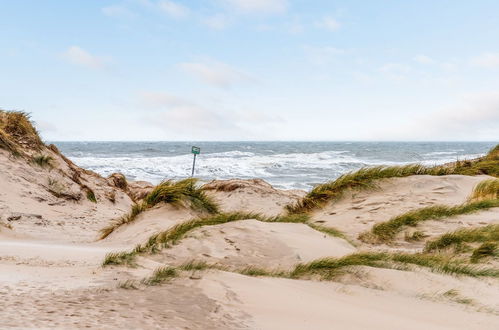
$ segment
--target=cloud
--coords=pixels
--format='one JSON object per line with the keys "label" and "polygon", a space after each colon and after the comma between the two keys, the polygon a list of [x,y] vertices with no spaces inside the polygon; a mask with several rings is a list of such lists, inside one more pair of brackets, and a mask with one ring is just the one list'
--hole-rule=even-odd
{"label": "cloud", "polygon": [[78,46],[71,46],[63,53],[63,57],[69,62],[75,64],[94,69],[100,69],[104,68],[106,63],[106,59],[102,57],[95,56],[86,51]]}
{"label": "cloud", "polygon": [[182,69],[205,83],[218,87],[225,88],[229,88],[235,84],[247,82],[254,80],[252,77],[245,73],[224,63],[213,61],[207,62],[192,62],[180,63],[179,65]]}
{"label": "cloud", "polygon": [[334,32],[338,30],[341,26],[341,23],[339,22],[335,19],[332,17],[328,16],[326,17],[325,17],[320,21],[316,23],[316,26],[320,28],[323,28],[332,32]]}
{"label": "cloud", "polygon": [[128,9],[122,6],[116,5],[111,6],[105,7],[101,9],[102,13],[107,16],[119,18],[123,18],[127,19],[135,17],[134,13]]}
{"label": "cloud", "polygon": [[168,15],[174,18],[183,18],[189,15],[190,11],[190,9],[182,5],[172,1],[166,0],[162,0],[157,3],[157,5],[160,10],[164,12]]}
{"label": "cloud", "polygon": [[395,136],[391,136],[388,138],[403,139],[424,139],[447,140],[497,140],[499,123],[499,92],[490,92],[488,93],[482,93],[470,94],[465,96],[455,104],[440,108],[432,113],[421,116],[414,116],[411,120],[410,124],[404,125],[400,131],[394,132]]}
{"label": "cloud", "polygon": [[231,23],[230,18],[223,14],[214,14],[216,15],[209,16],[202,20],[202,23],[211,28],[215,30],[222,30],[228,26]]}
{"label": "cloud", "polygon": [[431,58],[425,55],[418,55],[413,58],[414,60],[415,61],[421,64],[432,64],[436,62]]}
{"label": "cloud", "polygon": [[384,74],[393,79],[398,80],[406,78],[408,75],[414,73],[413,69],[408,65],[400,63],[387,63],[379,68],[379,71]]}
{"label": "cloud", "polygon": [[477,67],[488,68],[498,68],[499,66],[499,53],[484,53],[479,56],[475,57],[470,60],[470,64]]}
{"label": "cloud", "polygon": [[250,13],[280,13],[285,12],[288,6],[288,0],[221,0],[231,7],[241,12]]}

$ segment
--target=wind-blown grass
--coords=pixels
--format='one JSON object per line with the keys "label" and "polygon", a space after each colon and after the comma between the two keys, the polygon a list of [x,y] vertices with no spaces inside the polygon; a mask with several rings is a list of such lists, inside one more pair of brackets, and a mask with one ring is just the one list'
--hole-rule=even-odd
{"label": "wind-blown grass", "polygon": [[451,233],[447,233],[433,240],[426,242],[425,251],[428,252],[445,249],[451,247],[456,247],[459,249],[463,244],[468,243],[479,242],[481,243],[490,241],[499,242],[499,225],[489,225],[484,227],[460,229]]}
{"label": "wind-blown grass", "polygon": [[143,280],[142,283],[149,286],[153,286],[158,285],[175,277],[179,274],[176,268],[168,266],[164,266],[155,270],[152,276]]}
{"label": "wind-blown grass", "polygon": [[494,207],[499,207],[499,200],[496,199],[492,200],[486,200],[474,202],[471,202],[456,206],[447,206],[439,205],[427,207],[408,212],[393,218],[386,222],[375,224],[369,232],[359,235],[359,239],[366,242],[386,242],[392,240],[396,234],[403,230],[407,226],[416,226],[418,223],[429,220],[436,220],[457,215],[467,214]]}
{"label": "wind-blown grass", "polygon": [[475,249],[475,251],[474,249],[470,258],[471,262],[475,263],[484,258],[489,257],[498,257],[499,255],[499,242],[495,241],[490,241],[484,243]]}
{"label": "wind-blown grass", "polygon": [[316,186],[305,196],[299,201],[286,207],[289,213],[304,213],[322,207],[328,202],[335,200],[341,197],[344,192],[349,189],[371,189],[377,187],[376,181],[380,179],[400,177],[405,177],[415,175],[447,175],[454,174],[473,175],[486,174],[499,177],[499,144],[485,156],[474,160],[464,161],[460,161],[450,164],[428,167],[419,164],[415,164],[400,166],[387,166],[367,167],[347,173],[332,181]]}
{"label": "wind-blown grass", "polygon": [[185,203],[196,210],[213,214],[218,213],[219,208],[217,204],[205,193],[203,189],[196,186],[198,180],[194,178],[190,178],[175,182],[170,180],[164,182],[155,187],[145,198],[142,202],[134,205],[129,213],[113,221],[107,226],[100,230],[101,235],[99,239],[103,239],[108,236],[115,230],[121,226],[133,222],[140,213],[162,202],[174,205],[179,205]]}
{"label": "wind-blown grass", "polygon": [[153,235],[148,239],[146,243],[137,245],[134,250],[127,252],[116,253],[108,255],[103,263],[103,266],[112,265],[129,264],[134,262],[136,255],[149,252],[152,253],[159,251],[163,248],[167,248],[179,242],[188,233],[199,227],[217,225],[236,221],[252,219],[264,222],[299,223],[305,224],[316,230],[323,232],[331,236],[345,238],[344,234],[333,228],[320,226],[309,223],[310,217],[305,214],[301,214],[267,217],[257,213],[234,212],[232,213],[222,213],[210,216],[197,218],[178,224],[166,230]]}
{"label": "wind-blown grass", "polygon": [[38,155],[33,157],[33,162],[39,166],[42,167],[52,167],[52,163],[53,159],[51,156],[45,155]]}
{"label": "wind-blown grass", "polygon": [[30,119],[29,114],[21,111],[10,111],[0,110],[0,146],[12,152],[18,151],[18,146],[27,147],[33,149],[39,149],[43,144],[36,129]]}
{"label": "wind-blown grass", "polygon": [[[432,174],[440,174],[439,170],[434,170],[419,164],[401,166],[386,166],[368,167],[344,174],[335,180],[319,185],[314,188],[301,200],[287,207],[288,212],[292,214],[307,212],[314,209],[319,208],[328,202],[337,199],[341,197],[345,190],[350,189],[371,189],[377,187],[376,180],[385,178],[404,177],[413,175]],[[441,168],[441,174],[446,174],[446,170]]]}
{"label": "wind-blown grass", "polygon": [[322,279],[328,280],[340,274],[349,267],[354,266],[366,266],[384,268],[396,268],[401,265],[414,265],[427,268],[434,272],[456,275],[465,275],[475,277],[484,276],[499,277],[499,270],[495,269],[472,266],[467,264],[461,260],[437,255],[421,254],[387,253],[383,252],[370,252],[353,254],[340,258],[325,258],[313,261],[309,263],[297,265],[294,270],[290,273],[290,278],[301,278],[315,275]]}
{"label": "wind-blown grass", "polygon": [[480,182],[476,185],[470,198],[470,200],[496,199],[499,199],[499,179],[489,179]]}

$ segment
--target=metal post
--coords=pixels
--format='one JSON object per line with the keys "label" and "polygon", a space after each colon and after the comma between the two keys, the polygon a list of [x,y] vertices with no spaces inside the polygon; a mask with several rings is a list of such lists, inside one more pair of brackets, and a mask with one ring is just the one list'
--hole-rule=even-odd
{"label": "metal post", "polygon": [[193,163],[191,177],[192,177],[194,176],[195,166],[197,153],[196,155],[194,152]]}

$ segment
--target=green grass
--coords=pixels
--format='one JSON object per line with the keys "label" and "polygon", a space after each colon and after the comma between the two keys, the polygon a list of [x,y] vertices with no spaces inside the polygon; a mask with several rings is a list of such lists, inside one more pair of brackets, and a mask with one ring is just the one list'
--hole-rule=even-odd
{"label": "green grass", "polygon": [[373,226],[370,232],[359,235],[359,239],[365,242],[390,242],[395,236],[398,233],[408,226],[416,226],[418,223],[429,220],[436,220],[457,215],[467,214],[495,207],[499,207],[499,200],[495,199],[493,200],[487,200],[471,202],[456,206],[447,206],[439,205],[427,207],[408,212],[393,218],[386,222],[379,223]]}
{"label": "green grass", "polygon": [[97,200],[95,194],[92,190],[88,189],[87,188],[86,196],[88,200],[94,203],[97,203]]}
{"label": "green grass", "polygon": [[498,257],[499,255],[499,250],[498,241],[496,240],[497,241],[492,241],[486,242],[482,244],[474,250],[470,258],[471,262],[475,263],[486,257]]}
{"label": "green grass", "polygon": [[296,203],[287,206],[288,212],[292,214],[300,213],[304,213],[321,207],[328,202],[340,198],[346,189],[371,189],[377,187],[375,181],[383,178],[402,177],[413,175],[428,174],[429,169],[419,164],[413,165],[397,166],[388,166],[368,167],[344,174],[335,180],[317,186],[310,191],[306,196]]}
{"label": "green grass", "polygon": [[100,239],[104,239],[121,226],[133,222],[140,213],[162,202],[174,205],[184,205],[185,202],[192,208],[198,211],[213,214],[218,213],[219,209],[218,205],[206,193],[203,189],[196,186],[198,179],[190,178],[175,182],[170,180],[163,182],[154,188],[141,203],[134,205],[129,213],[118,219],[114,220],[107,226],[100,230]]}
{"label": "green grass", "polygon": [[294,270],[290,273],[290,278],[300,278],[313,276],[317,276],[321,279],[329,280],[343,273],[348,267],[357,266],[365,266],[385,268],[397,268],[398,265],[414,265],[427,268],[434,272],[456,275],[465,275],[475,277],[485,276],[494,277],[499,277],[499,270],[490,268],[477,267],[466,264],[464,261],[442,256],[426,254],[411,254],[397,253],[371,252],[369,253],[359,253],[353,254],[340,258],[325,258],[313,261],[309,263],[297,265]]}
{"label": "green grass", "polygon": [[135,260],[135,256],[134,251],[130,252],[113,252],[106,254],[105,258],[102,264],[103,268],[104,266],[117,265],[125,265],[133,267],[137,266],[136,265]]}
{"label": "green grass", "polygon": [[372,189],[377,187],[376,182],[378,180],[387,178],[404,177],[415,175],[448,175],[452,174],[475,175],[486,174],[499,177],[499,144],[485,156],[474,160],[462,161],[458,161],[452,164],[428,167],[418,164],[414,164],[402,166],[389,166],[367,167],[347,173],[332,181],[316,186],[305,196],[299,201],[286,207],[289,213],[293,214],[298,213],[306,213],[318,208],[322,207],[327,203],[339,199],[346,190],[353,189],[357,190],[362,189]]}
{"label": "green grass", "polygon": [[320,226],[309,223],[310,217],[304,214],[288,215],[271,217],[267,217],[257,213],[234,212],[232,213],[222,213],[205,217],[196,218],[176,225],[164,231],[153,235],[148,239],[146,243],[138,245],[134,250],[127,252],[122,252],[116,255],[113,254],[110,259],[111,263],[104,261],[103,266],[109,265],[128,264],[135,259],[137,255],[145,253],[155,253],[163,248],[167,248],[179,242],[188,233],[199,227],[217,225],[237,221],[252,219],[264,222],[281,223],[302,223],[307,225],[314,229],[336,237],[345,238],[344,234],[333,228]]}
{"label": "green grass", "polygon": [[152,276],[143,280],[142,283],[148,286],[153,286],[158,285],[170,280],[178,275],[178,272],[176,268],[168,266],[164,266],[155,270]]}
{"label": "green grass", "polygon": [[499,199],[499,179],[489,179],[480,182],[476,185],[470,198],[470,200],[496,199]]}
{"label": "green grass", "polygon": [[53,159],[51,156],[45,155],[38,155],[33,157],[33,162],[39,166],[42,167],[52,167],[52,163]]}
{"label": "green grass", "polygon": [[499,225],[489,225],[484,227],[474,228],[461,229],[450,233],[447,233],[433,240],[426,243],[425,250],[427,252],[431,252],[445,249],[451,247],[460,247],[466,243],[481,242],[479,243],[491,241],[499,242]]}

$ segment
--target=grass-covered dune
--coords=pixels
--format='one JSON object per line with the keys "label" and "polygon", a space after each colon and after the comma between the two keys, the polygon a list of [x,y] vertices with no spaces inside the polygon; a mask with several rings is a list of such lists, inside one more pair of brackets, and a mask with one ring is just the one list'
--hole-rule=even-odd
{"label": "grass-covered dune", "polygon": [[101,234],[100,238],[104,239],[121,226],[133,222],[140,213],[160,203],[166,203],[174,205],[186,204],[190,207],[198,211],[210,214],[216,214],[220,211],[216,202],[206,194],[204,190],[197,185],[198,180],[194,178],[189,178],[175,182],[171,180],[165,181],[156,186],[145,198],[143,201],[134,205],[129,213],[112,222],[107,226],[100,230]]}
{"label": "grass-covered dune", "polygon": [[0,148],[8,151],[15,155],[19,155],[23,148],[38,149],[42,147],[43,143],[33,123],[30,118],[29,114],[21,111],[6,111],[0,109]]}
{"label": "grass-covered dune", "polygon": [[336,199],[340,198],[345,191],[351,189],[369,189],[377,187],[376,181],[381,179],[405,177],[415,175],[449,175],[453,174],[470,175],[477,175],[484,174],[499,177],[499,144],[492,149],[483,157],[474,160],[460,161],[451,164],[429,167],[418,164],[413,164],[402,166],[386,166],[368,167],[344,174],[335,180],[322,184],[316,186],[305,196],[299,202],[287,206],[287,211],[292,214],[303,213],[308,212],[321,207],[327,203]]}

